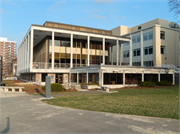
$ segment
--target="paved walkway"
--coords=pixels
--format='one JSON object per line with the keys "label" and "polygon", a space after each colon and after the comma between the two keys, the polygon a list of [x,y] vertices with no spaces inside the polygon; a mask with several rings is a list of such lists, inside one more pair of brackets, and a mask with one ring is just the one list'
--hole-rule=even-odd
{"label": "paved walkway", "polygon": [[0,92],[0,100],[1,104],[0,110],[1,124],[0,122],[1,128],[0,132],[3,133],[152,133],[166,133],[170,134],[170,133],[174,134],[179,132],[179,120],[148,117],[138,116],[119,114],[106,113],[100,112],[96,112],[66,108],[49,105],[44,103],[38,100],[43,96],[29,95],[27,94],[9,93]]}

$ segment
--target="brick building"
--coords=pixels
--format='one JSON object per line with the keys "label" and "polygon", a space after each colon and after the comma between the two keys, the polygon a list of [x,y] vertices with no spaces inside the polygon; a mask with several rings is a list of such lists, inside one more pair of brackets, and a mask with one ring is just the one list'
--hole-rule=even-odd
{"label": "brick building", "polygon": [[13,74],[12,61],[12,60],[16,58],[16,41],[8,41],[7,38],[1,37],[0,38],[0,56],[2,56],[3,60],[2,58],[3,64],[3,75],[11,75]]}

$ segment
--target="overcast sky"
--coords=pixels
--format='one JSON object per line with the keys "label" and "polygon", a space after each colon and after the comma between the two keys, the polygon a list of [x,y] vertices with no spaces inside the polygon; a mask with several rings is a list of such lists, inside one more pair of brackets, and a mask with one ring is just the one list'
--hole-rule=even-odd
{"label": "overcast sky", "polygon": [[45,21],[50,21],[63,23],[96,28],[110,30],[120,25],[132,27],[146,22],[157,18],[161,18],[166,20],[178,22],[178,18],[175,18],[173,12],[169,12],[168,0],[0,0],[0,37],[7,37],[11,41],[17,41],[17,45],[18,47],[32,23],[35,24],[43,25]]}

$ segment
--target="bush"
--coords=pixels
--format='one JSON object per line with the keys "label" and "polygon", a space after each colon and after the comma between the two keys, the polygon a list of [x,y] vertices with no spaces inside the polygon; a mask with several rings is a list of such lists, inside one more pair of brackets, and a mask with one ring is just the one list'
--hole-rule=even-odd
{"label": "bush", "polygon": [[146,87],[153,87],[157,85],[153,82],[151,81],[146,81],[142,82],[142,80],[139,84],[139,86]]}
{"label": "bush", "polygon": [[158,80],[156,83],[157,85],[162,86],[171,86],[172,84],[172,82],[165,80],[164,82],[163,80],[159,82]]}
{"label": "bush", "polygon": [[[52,83],[51,86],[51,91],[55,92],[59,92],[66,91],[66,87],[65,89],[61,84],[57,83]],[[45,90],[45,85],[43,88],[44,92]]]}

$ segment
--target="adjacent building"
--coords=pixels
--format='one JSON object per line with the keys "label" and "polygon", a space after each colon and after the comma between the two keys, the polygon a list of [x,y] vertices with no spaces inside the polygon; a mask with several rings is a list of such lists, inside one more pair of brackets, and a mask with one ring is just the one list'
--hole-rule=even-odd
{"label": "adjacent building", "polygon": [[124,37],[128,37],[132,39],[132,45],[128,42],[122,44],[122,60],[124,63],[128,63],[133,66],[160,66],[160,67],[164,64],[171,64],[171,66],[175,65],[173,66],[179,67],[179,51],[180,39],[179,41],[180,35],[180,30],[178,24],[171,22],[170,24],[169,21],[161,19],[157,19],[132,27],[120,26],[113,29],[112,30],[113,35],[121,36]]}
{"label": "adjacent building", "polygon": [[16,41],[8,41],[7,38],[1,37],[0,38],[0,56],[2,56],[3,68],[2,74],[5,75],[13,75],[13,69],[11,65],[12,64],[12,60],[16,58]]}
{"label": "adjacent building", "polygon": [[[151,67],[138,67],[127,66],[127,64],[132,65],[132,59],[126,60],[122,57],[124,49],[122,44],[128,43],[132,48],[132,42],[131,37],[116,35],[113,30],[107,30],[85,27],[65,24],[46,21],[43,25],[38,25],[32,24],[30,28],[26,34],[23,40],[18,49],[17,68],[17,73],[21,75],[21,78],[25,80],[32,81],[39,84],[45,84],[45,76],[51,76],[51,83],[62,83],[64,84],[73,82],[78,83],[98,83],[101,85],[112,86],[116,87],[128,84],[136,84],[140,81],[149,80],[154,80],[158,81],[163,80],[168,80],[174,82],[174,72],[172,69]],[[130,58],[132,54],[130,51]]]}

